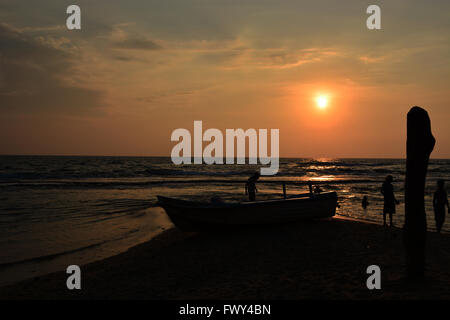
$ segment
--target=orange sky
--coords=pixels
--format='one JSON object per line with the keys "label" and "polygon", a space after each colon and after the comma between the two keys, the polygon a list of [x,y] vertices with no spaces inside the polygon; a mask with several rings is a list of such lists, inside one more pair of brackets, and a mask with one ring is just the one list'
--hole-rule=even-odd
{"label": "orange sky", "polygon": [[[418,105],[429,111],[437,143],[432,158],[450,158],[449,93],[450,59],[450,2],[435,0],[432,7],[427,1],[377,1],[382,11],[382,30],[370,31],[365,26],[367,4],[356,1],[181,1],[77,1],[82,10],[82,31],[68,31],[65,27],[66,3],[44,0],[37,9],[31,1],[4,0],[1,5],[0,16],[0,148],[0,154],[128,155],[150,155],[169,156],[174,143],[170,142],[170,133],[177,128],[193,129],[193,120],[202,120],[204,128],[280,128],[280,156],[288,157],[405,157],[406,114],[410,107]],[[329,96],[327,109],[318,109],[314,99],[320,92]]]}

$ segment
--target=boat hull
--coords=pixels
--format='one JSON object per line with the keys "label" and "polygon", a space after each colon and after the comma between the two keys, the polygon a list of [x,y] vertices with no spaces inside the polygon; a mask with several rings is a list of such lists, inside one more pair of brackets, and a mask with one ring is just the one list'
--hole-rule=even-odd
{"label": "boat hull", "polygon": [[335,192],[330,192],[317,195],[306,194],[291,198],[279,200],[257,201],[251,202],[224,204],[201,203],[158,196],[159,203],[165,210],[172,222],[180,229],[186,231],[199,231],[258,225],[264,225],[290,223],[305,220],[328,218],[335,215],[337,203],[337,196]]}

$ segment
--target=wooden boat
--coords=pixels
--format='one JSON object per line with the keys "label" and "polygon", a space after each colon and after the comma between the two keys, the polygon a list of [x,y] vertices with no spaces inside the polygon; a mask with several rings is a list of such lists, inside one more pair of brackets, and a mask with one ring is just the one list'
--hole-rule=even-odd
{"label": "wooden boat", "polygon": [[285,199],[247,202],[237,203],[219,203],[197,202],[158,196],[159,205],[163,207],[172,222],[180,229],[186,231],[191,231],[212,230],[218,228],[230,228],[239,226],[262,225],[285,223],[290,223],[302,220],[326,218],[334,216],[337,204],[337,195],[334,191],[325,193],[315,194],[308,193],[289,197]]}

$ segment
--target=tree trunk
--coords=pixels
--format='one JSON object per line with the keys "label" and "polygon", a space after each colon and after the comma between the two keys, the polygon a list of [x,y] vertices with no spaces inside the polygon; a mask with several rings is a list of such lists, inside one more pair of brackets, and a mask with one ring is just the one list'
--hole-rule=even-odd
{"label": "tree trunk", "polygon": [[435,140],[432,134],[430,120],[427,112],[422,108],[415,106],[408,112],[407,119],[407,155],[406,168],[405,191],[405,215],[404,238],[406,252],[407,278],[412,281],[423,278],[425,274],[425,248],[427,227],[424,203],[424,194],[425,182],[429,158],[435,144]]}

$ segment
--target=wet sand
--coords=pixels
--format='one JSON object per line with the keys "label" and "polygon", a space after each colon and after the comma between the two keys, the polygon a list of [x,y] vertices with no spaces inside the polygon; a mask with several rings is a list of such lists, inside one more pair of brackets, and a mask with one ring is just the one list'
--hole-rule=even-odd
{"label": "wet sand", "polygon": [[[104,260],[82,266],[82,289],[70,291],[66,287],[67,275],[63,272],[55,273],[0,288],[0,299],[306,299],[450,299],[450,235],[429,233],[427,241],[427,279],[425,283],[415,284],[405,284],[403,277],[404,269],[404,260],[401,229],[384,227],[351,220],[334,218],[329,220],[310,222],[302,224],[216,233],[184,233],[176,229],[170,229],[150,241],[132,248],[126,252]],[[366,286],[366,268],[373,264],[380,266],[382,274],[382,290],[368,290]]]}

